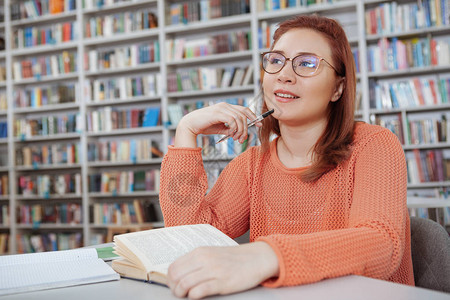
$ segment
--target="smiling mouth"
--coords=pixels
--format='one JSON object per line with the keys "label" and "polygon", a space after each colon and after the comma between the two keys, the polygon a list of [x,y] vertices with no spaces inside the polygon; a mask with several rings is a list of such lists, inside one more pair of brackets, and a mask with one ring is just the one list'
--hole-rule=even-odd
{"label": "smiling mouth", "polygon": [[275,96],[289,99],[297,99],[300,97],[292,95],[291,94],[281,93],[280,93],[275,93]]}

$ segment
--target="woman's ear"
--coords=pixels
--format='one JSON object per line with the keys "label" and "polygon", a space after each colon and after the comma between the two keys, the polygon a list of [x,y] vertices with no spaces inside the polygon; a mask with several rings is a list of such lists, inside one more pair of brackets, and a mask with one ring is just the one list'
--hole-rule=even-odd
{"label": "woman's ear", "polygon": [[345,77],[343,77],[338,80],[335,91],[332,97],[331,102],[335,102],[340,99],[341,96],[343,92],[345,85]]}

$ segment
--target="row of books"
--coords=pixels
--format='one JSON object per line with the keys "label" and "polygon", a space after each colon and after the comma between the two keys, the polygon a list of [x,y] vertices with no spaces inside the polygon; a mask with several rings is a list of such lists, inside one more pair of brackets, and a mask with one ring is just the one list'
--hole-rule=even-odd
{"label": "row of books", "polygon": [[238,141],[234,141],[231,137],[222,142],[218,144],[216,143],[224,136],[220,135],[202,135],[198,136],[197,141],[197,145],[202,148],[202,155],[204,158],[215,159],[227,159],[232,158],[248,149],[249,147],[256,146],[258,142],[258,137],[256,131],[253,129],[248,131],[248,137],[241,145]]}
{"label": "row of books", "polygon": [[225,102],[231,104],[244,106],[248,107],[250,103],[250,105],[255,106],[252,102],[251,98],[239,97],[235,97],[231,98],[221,99],[215,101],[209,100],[200,100],[193,102],[182,102],[170,104],[168,106],[168,115],[170,124],[176,126],[183,116],[197,109],[207,106],[215,104],[221,102]]}
{"label": "row of books", "polygon": [[42,165],[47,165],[76,164],[80,162],[80,154],[79,143],[63,143],[61,144],[48,144],[25,146],[17,150],[15,157],[17,166],[24,166],[33,167],[37,169]]}
{"label": "row of books", "polygon": [[429,144],[436,144],[442,142],[450,142],[449,134],[450,132],[450,122],[447,121],[447,117],[445,115],[441,115],[440,119],[436,118],[421,120],[412,120],[408,122],[408,136],[410,145]]}
{"label": "row of books", "polygon": [[31,18],[53,14],[58,14],[60,13],[72,11],[76,9],[76,0],[31,0],[27,1],[19,1],[11,4],[11,20],[17,20]]}
{"label": "row of books", "polygon": [[450,102],[450,77],[442,77],[435,76],[431,77],[415,77],[401,80],[377,81],[372,80],[369,82],[370,100],[370,107],[378,109],[407,108],[425,106],[429,106],[445,104]]}
{"label": "row of books", "polygon": [[140,75],[98,79],[85,81],[85,100],[92,102],[100,102],[106,100],[120,100],[131,99],[134,97],[146,96],[150,97],[154,97],[162,94],[161,83],[161,73],[154,73],[152,74]]}
{"label": "row of books", "polygon": [[145,109],[136,109],[120,110],[107,106],[97,110],[87,113],[87,130],[90,132],[107,132],[118,129],[150,127],[156,126],[160,124],[160,107],[152,107]]}
{"label": "row of books", "polygon": [[376,117],[375,124],[384,127],[388,129],[395,134],[403,146],[405,144],[405,140],[404,136],[403,129],[401,114],[399,113],[398,115],[387,119],[378,117]]}
{"label": "row of books", "polygon": [[272,37],[274,33],[278,27],[278,22],[274,22],[268,23],[268,21],[264,20],[260,22],[260,26],[258,29],[258,45],[259,49],[265,49],[271,47]]}
{"label": "row of books", "polygon": [[218,179],[218,178],[220,174],[223,170],[225,166],[219,163],[212,162],[210,161],[206,161],[208,162],[204,162],[206,174],[207,175],[208,187],[208,191],[212,188]]}
{"label": "row of books", "polygon": [[0,195],[6,196],[9,195],[9,179],[8,175],[1,175],[0,178]]}
{"label": "row of books", "polygon": [[89,192],[111,193],[114,195],[118,195],[126,193],[131,193],[141,191],[159,191],[159,187],[160,169],[151,169],[150,170],[120,171],[103,172],[99,174],[89,174]]}
{"label": "row of books", "polygon": [[16,237],[16,241],[17,253],[29,253],[49,251],[66,250],[72,249],[79,248],[83,246],[83,242],[82,233],[78,232],[73,233],[52,233],[30,234],[18,234]]}
{"label": "row of books", "polygon": [[33,78],[39,79],[44,76],[51,76],[55,77],[59,75],[72,73],[77,71],[77,53],[75,52],[64,51],[60,54],[28,58],[21,61],[13,61],[13,78],[17,81],[28,78]]}
{"label": "row of books", "polygon": [[36,195],[44,198],[48,198],[53,195],[61,195],[74,194],[81,195],[81,177],[80,173],[75,173],[71,174],[63,174],[41,175],[22,175],[18,176],[17,181],[18,195],[31,196]]}
{"label": "row of books", "polygon": [[158,27],[158,17],[149,9],[139,9],[141,10],[133,11],[116,13],[112,15],[101,15],[89,18],[84,24],[85,38],[104,37],[109,37],[118,34],[124,34]]}
{"label": "row of books", "polygon": [[91,222],[97,225],[106,224],[104,225],[114,224],[118,225],[141,224],[157,221],[154,205],[150,202],[136,199],[131,202],[99,203],[94,203],[90,208]]}
{"label": "row of books", "polygon": [[226,53],[240,51],[245,51],[251,49],[251,31],[245,31],[239,30],[232,32],[214,35],[207,37],[192,39],[179,38],[175,39],[170,39],[166,41],[166,57],[168,62],[189,58],[204,56],[215,54]]}
{"label": "row of books", "polygon": [[100,8],[108,7],[113,5],[117,3],[124,3],[133,1],[131,0],[83,0],[83,8],[87,9]]}
{"label": "row of books", "polygon": [[53,45],[60,44],[64,42],[73,41],[77,39],[77,21],[67,22],[54,24],[43,26],[33,26],[21,28],[17,28],[13,33],[12,47],[15,49],[19,49],[33,47],[41,45]]}
{"label": "row of books", "polygon": [[420,207],[418,208],[409,208],[409,215],[414,217],[418,217],[428,219],[436,219],[436,221],[444,227],[450,225],[450,207],[436,208],[426,208]]}
{"label": "row of books", "polygon": [[450,25],[450,20],[449,16],[450,10],[450,5],[448,1],[444,0],[423,0],[418,2],[399,4],[395,1],[382,3],[374,8],[366,10],[365,15],[366,22],[365,27],[366,34],[384,34],[406,32],[416,29]]}
{"label": "row of books", "polygon": [[51,105],[63,103],[74,103],[76,100],[76,90],[77,84],[73,83],[58,83],[58,84],[34,86],[31,86],[23,88],[15,88],[13,92],[14,104],[16,108],[36,108],[48,105]]}
{"label": "row of books", "polygon": [[162,157],[164,152],[161,152],[159,144],[155,141],[150,139],[131,139],[127,140],[103,141],[92,142],[88,143],[88,162],[131,162],[135,163],[143,161],[148,161],[153,158]]}
{"label": "row of books", "polygon": [[444,157],[444,153],[442,149],[426,150],[422,150],[414,149],[412,152],[414,156],[406,157],[407,161],[408,177],[408,183],[415,184],[427,182],[442,182],[450,180],[450,158]]}
{"label": "row of books", "polygon": [[60,134],[72,133],[81,132],[83,122],[80,114],[66,114],[64,115],[51,115],[33,119],[16,119],[14,123],[14,136],[23,139],[31,138],[35,136],[50,136]]}
{"label": "row of books", "polygon": [[136,66],[142,64],[153,62],[160,62],[160,50],[158,41],[145,42],[147,43],[129,45],[125,45],[121,47],[116,46],[112,49],[102,50],[91,50],[87,53],[85,53],[85,63],[84,65],[85,69],[92,72],[104,70],[110,70]]}
{"label": "row of books", "polygon": [[201,21],[207,21],[211,19],[236,15],[245,14],[250,12],[250,7],[249,0],[196,0],[192,1],[184,1],[180,3],[171,3],[169,9],[169,20],[171,25],[184,24]]}
{"label": "row of books", "polygon": [[32,224],[34,228],[38,228],[42,224],[82,224],[82,208],[81,204],[77,203],[61,203],[59,204],[51,204],[53,205],[45,204],[46,205],[38,204],[26,205],[22,204],[17,206],[17,218],[19,224]]}
{"label": "row of books", "polygon": [[401,70],[412,68],[418,68],[430,66],[444,66],[450,64],[450,39],[437,39],[428,37],[419,39],[419,38],[400,40],[394,36],[390,41],[386,38],[380,39],[376,45],[369,46],[367,51],[368,61],[368,69],[372,72],[377,72]]}
{"label": "row of books", "polygon": [[0,233],[0,255],[8,254],[9,252],[9,235],[6,233]]}
{"label": "row of books", "polygon": [[179,70],[176,72],[170,72],[167,76],[167,84],[168,92],[207,90],[213,90],[219,88],[223,88],[241,86],[247,86],[253,83],[253,65],[250,65],[242,67],[232,66],[222,68],[210,67],[203,67],[192,69]]}
{"label": "row of books", "polygon": [[4,205],[0,205],[0,225],[3,226],[10,226],[10,220],[9,205],[5,204]]}
{"label": "row of books", "polygon": [[271,11],[283,9],[287,8],[296,7],[297,5],[297,1],[295,0],[258,0],[257,4],[258,4],[259,11]]}

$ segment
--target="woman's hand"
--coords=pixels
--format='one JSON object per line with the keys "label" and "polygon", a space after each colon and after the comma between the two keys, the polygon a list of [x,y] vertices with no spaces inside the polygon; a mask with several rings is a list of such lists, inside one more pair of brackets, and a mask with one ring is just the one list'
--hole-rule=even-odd
{"label": "woman's hand", "polygon": [[[178,124],[175,139],[175,147],[196,147],[196,137],[200,134],[219,134],[230,135],[234,140],[238,140],[242,143],[247,137],[247,126],[248,120],[253,120],[258,117],[248,108],[243,106],[227,104],[225,101],[217,104],[199,109],[191,112],[183,117]],[[262,122],[258,122],[255,126],[261,126]]]}
{"label": "woman's hand", "polygon": [[168,284],[174,295],[178,297],[188,297],[192,299],[197,299],[216,294],[227,294],[247,290],[256,286],[265,280],[269,278],[278,276],[278,272],[279,268],[277,256],[270,246],[264,242],[256,242],[233,247],[205,247],[199,248],[178,259],[169,267],[168,278]]}

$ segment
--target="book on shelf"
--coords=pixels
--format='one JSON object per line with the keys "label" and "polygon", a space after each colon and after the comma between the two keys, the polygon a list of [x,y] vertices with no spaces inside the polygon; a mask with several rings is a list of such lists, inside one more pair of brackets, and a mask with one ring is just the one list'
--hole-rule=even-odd
{"label": "book on shelf", "polygon": [[8,175],[1,175],[0,180],[0,195],[1,195],[5,196],[9,194],[9,179]]}
{"label": "book on shelf", "polygon": [[22,254],[5,256],[0,256],[0,264],[2,271],[2,276],[0,276],[0,295],[14,294],[49,289],[116,280],[119,280],[119,275],[101,259],[98,256],[96,249],[92,248],[70,250],[49,252]]}
{"label": "book on shelf", "polygon": [[[0,225],[6,226],[10,226],[10,218],[9,209],[9,205],[5,204],[1,205],[0,206]],[[0,246],[0,252],[1,254],[3,248]],[[2,241],[0,241],[0,245],[3,245],[1,244]]]}
{"label": "book on shelf", "polygon": [[9,250],[9,235],[5,233],[0,233],[0,255],[7,254]]}
{"label": "book on shelf", "polygon": [[234,246],[239,245],[235,241],[214,227],[208,224],[196,224],[162,228],[130,233],[122,234],[114,236],[114,252],[121,257],[112,262],[112,268],[123,277],[125,277],[167,285],[167,273],[169,265],[178,258],[199,247],[206,246]]}

